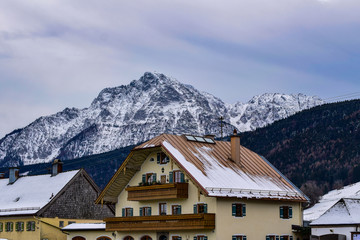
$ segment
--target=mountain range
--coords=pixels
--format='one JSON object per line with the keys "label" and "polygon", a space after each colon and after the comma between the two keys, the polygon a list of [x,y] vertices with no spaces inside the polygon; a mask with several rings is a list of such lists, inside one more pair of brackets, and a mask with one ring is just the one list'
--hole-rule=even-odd
{"label": "mountain range", "polygon": [[0,140],[0,167],[17,166],[48,162],[56,158],[64,160],[106,152],[145,141],[162,133],[203,135],[208,134],[220,135],[220,116],[224,117],[224,135],[230,134],[234,128],[243,131],[250,131],[287,117],[301,111],[324,103],[321,99],[315,96],[307,96],[303,94],[290,94],[266,93],[254,97],[246,103],[227,104],[220,99],[208,93],[201,92],[189,85],[183,84],[175,79],[159,73],[146,72],[139,80],[134,80],[128,85],[103,89],[88,108],[81,109],[73,108],[67,108],[53,115],[40,117],[24,128],[15,130]]}

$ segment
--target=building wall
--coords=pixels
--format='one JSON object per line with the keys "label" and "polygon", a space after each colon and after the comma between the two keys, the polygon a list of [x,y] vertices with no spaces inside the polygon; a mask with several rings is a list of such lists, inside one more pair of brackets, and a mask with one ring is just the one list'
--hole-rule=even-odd
{"label": "building wall", "polygon": [[[301,205],[296,202],[273,201],[269,200],[255,200],[219,198],[217,200],[216,225],[216,239],[230,239],[234,235],[246,235],[248,239],[265,240],[267,235],[287,235],[292,236],[296,239],[294,234],[292,232],[292,225],[302,225],[302,214]],[[246,204],[246,216],[242,217],[238,217],[232,216],[232,203],[241,203]],[[280,218],[280,206],[291,206],[293,210],[293,216],[289,219],[284,219]]]}
{"label": "building wall", "polygon": [[114,216],[112,212],[108,206],[104,206],[93,204],[98,195],[97,191],[94,189],[83,175],[79,175],[71,184],[61,196],[57,198],[53,204],[40,216],[43,217],[51,218],[55,217],[74,219],[98,219],[100,220],[105,218]]}
{"label": "building wall", "polygon": [[73,232],[69,232],[69,234],[66,239],[68,240],[72,240],[73,238],[78,236],[83,237],[87,240],[95,240],[100,237],[104,236],[108,237],[112,240],[118,239],[112,235],[112,232],[98,231],[71,231]]}
{"label": "building wall", "polygon": [[[67,235],[63,233],[59,225],[60,221],[64,222],[64,226],[66,226],[71,222],[83,223],[102,222],[98,220],[80,219],[73,219],[51,218],[40,218],[32,216],[27,217],[1,217],[0,220],[4,225],[5,229],[5,222],[13,222],[13,232],[6,232],[4,228],[2,233],[0,231],[0,238],[3,238],[11,240],[39,240],[43,239],[54,240],[65,240]],[[29,221],[35,221],[35,231],[26,231],[26,223]],[[19,231],[21,232],[16,231],[15,224],[17,222],[24,222],[24,231]]]}
{"label": "building wall", "polygon": [[316,226],[311,226],[311,235],[319,236],[329,234],[339,234],[346,235],[346,239],[351,239],[351,232],[356,232],[356,226],[343,226],[339,227],[335,226],[326,226],[322,227]]}

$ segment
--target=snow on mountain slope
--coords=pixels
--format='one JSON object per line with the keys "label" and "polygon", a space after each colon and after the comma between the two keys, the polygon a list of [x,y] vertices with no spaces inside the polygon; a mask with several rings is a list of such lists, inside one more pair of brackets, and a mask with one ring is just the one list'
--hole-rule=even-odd
{"label": "snow on mountain slope", "polygon": [[83,109],[67,108],[61,112],[40,118],[24,128],[12,132],[0,140],[0,166],[11,166],[51,161],[55,157],[69,159],[108,151],[144,141],[162,133],[183,134],[215,134],[220,136],[219,117],[223,116],[226,122],[224,132],[229,135],[235,126],[242,131],[252,130],[293,114],[297,112],[324,103],[319,98],[306,96],[302,94],[295,95],[275,94],[265,94],[256,96],[247,103],[226,104],[221,100],[208,93],[200,92],[190,85],[185,85],[174,79],[159,73],[146,72],[139,80],[134,80],[128,85],[103,89],[88,108]]}

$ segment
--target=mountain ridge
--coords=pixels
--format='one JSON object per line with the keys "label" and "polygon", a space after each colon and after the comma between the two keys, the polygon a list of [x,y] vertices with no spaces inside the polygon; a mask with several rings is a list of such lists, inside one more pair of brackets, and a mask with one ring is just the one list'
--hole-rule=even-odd
{"label": "mountain ridge", "polygon": [[252,130],[266,125],[300,111],[324,103],[321,99],[302,94],[292,95],[267,93],[262,95],[255,96],[247,103],[226,104],[220,99],[208,93],[201,92],[192,86],[186,85],[173,78],[168,77],[160,73],[147,72],[138,80],[133,80],[127,85],[103,89],[87,108],[66,108],[62,111],[51,115],[38,118],[27,126],[13,131],[0,140],[0,166],[26,165],[42,162],[48,162],[57,157],[66,160],[108,151],[142,142],[162,133],[203,135],[211,133],[220,136],[219,117],[223,116],[226,123],[224,130],[225,134],[232,132],[234,126],[241,131]]}

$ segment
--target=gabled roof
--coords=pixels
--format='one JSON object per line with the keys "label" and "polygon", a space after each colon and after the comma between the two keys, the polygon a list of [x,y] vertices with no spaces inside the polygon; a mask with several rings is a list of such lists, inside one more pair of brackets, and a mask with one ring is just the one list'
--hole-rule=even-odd
{"label": "gabled roof", "polygon": [[81,170],[75,170],[71,171],[59,173],[55,176],[51,176],[51,174],[21,177],[12,184],[8,184],[10,179],[0,179],[0,191],[1,195],[0,200],[0,216],[19,215],[32,215],[38,212],[54,199],[56,198],[61,191]]}
{"label": "gabled roof", "polygon": [[270,199],[276,199],[300,201],[307,201],[307,197],[265,159],[257,154],[246,148],[241,145],[241,164],[239,165],[230,159],[231,155],[230,142],[220,141],[215,141],[215,143],[210,143],[195,141],[190,141],[184,136],[162,134],[134,148],[127,158],[100,195],[96,202],[98,203],[102,201],[114,203],[117,197],[124,188],[135,173],[140,169],[141,165],[149,154],[154,151],[163,151],[187,174],[206,196],[223,197],[249,198]]}
{"label": "gabled roof", "polygon": [[311,223],[312,226],[319,225],[347,225],[360,224],[360,199],[354,199],[342,198],[322,215]]}
{"label": "gabled roof", "polygon": [[358,182],[344,187],[340,189],[337,189],[333,190],[322,196],[318,203],[317,203],[312,207],[304,210],[304,220],[308,221],[312,221],[318,218],[323,214],[341,199],[344,198],[349,198],[360,199],[360,182]]}

